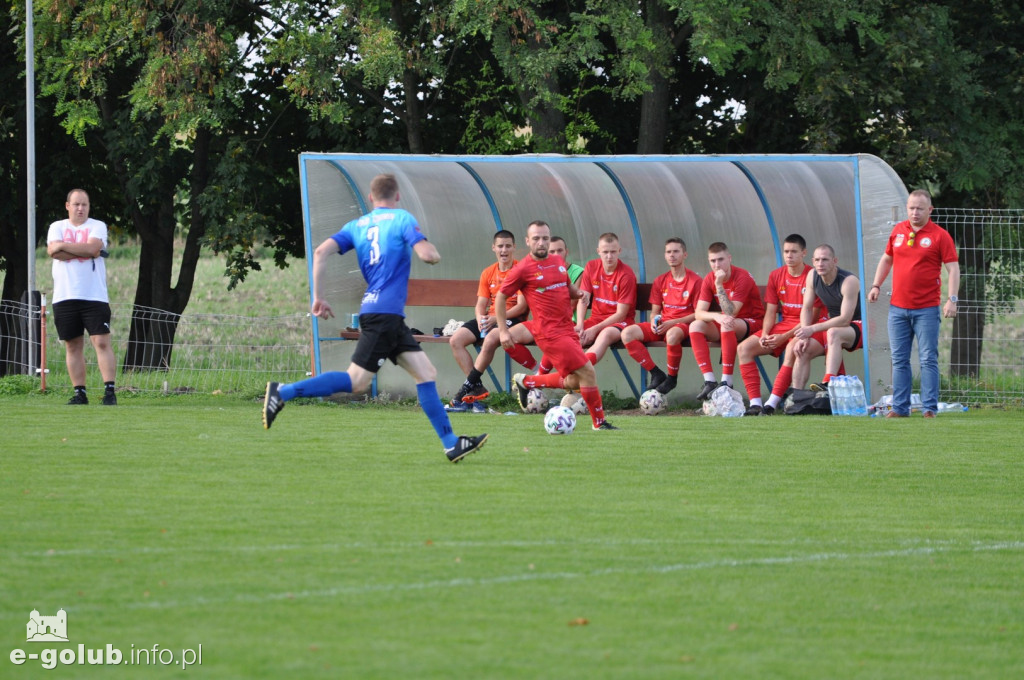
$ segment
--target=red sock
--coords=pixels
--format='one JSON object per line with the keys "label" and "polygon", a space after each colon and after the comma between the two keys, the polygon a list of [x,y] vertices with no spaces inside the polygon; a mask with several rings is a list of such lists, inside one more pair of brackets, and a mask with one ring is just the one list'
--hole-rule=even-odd
{"label": "red sock", "polygon": [[538,371],[541,374],[546,374],[550,373],[553,369],[553,365],[549,362],[545,356],[542,356],[539,364]]}
{"label": "red sock", "polygon": [[781,397],[785,394],[786,390],[789,388],[792,381],[792,374],[793,370],[791,366],[782,365],[779,370],[773,385],[772,394]]}
{"label": "red sock", "polygon": [[832,374],[826,373],[822,379],[822,383],[826,383],[829,382],[832,377],[833,377]]}
{"label": "red sock", "polygon": [[596,365],[598,359],[595,353],[591,352],[588,352],[584,354],[588,360],[592,365]]}
{"label": "red sock", "polygon": [[693,332],[690,334],[691,344],[691,348],[697,363],[698,368],[701,373],[707,373],[712,372],[710,360],[710,353],[706,337],[703,333]]}
{"label": "red sock", "polygon": [[603,405],[599,389],[596,385],[587,387],[581,386],[580,391],[581,395],[588,407],[594,427],[600,426],[605,420],[604,416]]}
{"label": "red sock", "polygon": [[656,365],[651,356],[648,350],[641,340],[627,342],[625,346],[630,356],[642,366],[645,370],[649,371]]}
{"label": "red sock", "polygon": [[761,394],[760,389],[760,376],[755,362],[740,363],[740,370],[745,388],[749,399],[760,398]]}
{"label": "red sock", "polygon": [[536,367],[537,363],[529,349],[525,346],[517,343],[511,349],[507,351],[508,356],[528,370],[532,370]]}
{"label": "red sock", "polygon": [[721,345],[722,373],[723,377],[733,375],[734,369],[734,365],[737,352],[737,339],[734,331],[729,331],[723,330],[721,333]]}
{"label": "red sock", "polygon": [[666,349],[666,371],[668,375],[674,376],[678,375],[683,349],[681,343],[680,345],[668,345]]}
{"label": "red sock", "polygon": [[524,377],[523,384],[528,388],[564,388],[564,379],[559,373],[550,373],[542,375],[528,375]]}

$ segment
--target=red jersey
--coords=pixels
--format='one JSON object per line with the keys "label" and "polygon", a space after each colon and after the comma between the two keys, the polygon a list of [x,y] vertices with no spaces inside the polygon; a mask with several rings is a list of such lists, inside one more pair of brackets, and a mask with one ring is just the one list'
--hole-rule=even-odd
{"label": "red jersey", "polygon": [[533,315],[532,331],[535,339],[547,339],[565,335],[576,336],[575,328],[568,313],[571,302],[569,288],[569,279],[565,261],[557,255],[550,255],[542,260],[536,260],[531,256],[527,256],[508,272],[500,288],[501,292],[511,298],[518,292],[522,292]]}
{"label": "red jersey", "polygon": [[777,305],[777,310],[781,311],[783,320],[794,320],[799,321],[801,316],[807,272],[812,268],[805,263],[799,276],[794,277],[789,274],[788,267],[784,266],[772,271],[769,276],[765,296],[765,303]]}
{"label": "red jersey", "polygon": [[[738,318],[762,321],[764,316],[764,306],[757,286],[752,276],[746,270],[732,265],[729,279],[724,282],[723,287],[726,291],[730,300],[742,303]],[[711,303],[710,311],[721,312],[716,293],[715,272],[711,271],[704,278],[698,300]]]}
{"label": "red jersey", "polygon": [[[943,264],[957,261],[958,257],[954,241],[946,230],[930,220],[915,233],[908,221],[899,222],[893,229],[888,240],[885,253],[892,257],[893,286],[891,304],[906,309],[920,309],[941,305],[941,270]],[[910,245],[912,233],[914,245]]]}
{"label": "red jersey", "polygon": [[626,263],[619,261],[614,271],[608,275],[603,268],[603,262],[599,259],[593,259],[586,264],[583,273],[578,282],[579,288],[583,291],[590,292],[592,297],[590,319],[594,321],[604,320],[616,312],[618,304],[623,303],[629,305],[625,321],[630,324],[634,319],[635,311],[637,280],[634,272]]}
{"label": "red jersey", "polygon": [[694,313],[702,281],[701,276],[690,270],[685,268],[683,280],[679,281],[675,280],[670,270],[659,276],[653,281],[649,298],[650,305],[659,305],[662,309],[661,313],[663,321],[684,317]]}
{"label": "red jersey", "polygon": [[[502,272],[499,267],[499,263],[496,262],[484,270],[481,275],[478,287],[477,296],[483,298],[488,298],[489,302],[487,314],[494,315],[494,305],[495,297],[509,271],[518,263],[514,259],[509,270]],[[517,302],[517,295],[513,294],[507,297],[506,311],[512,309]]]}

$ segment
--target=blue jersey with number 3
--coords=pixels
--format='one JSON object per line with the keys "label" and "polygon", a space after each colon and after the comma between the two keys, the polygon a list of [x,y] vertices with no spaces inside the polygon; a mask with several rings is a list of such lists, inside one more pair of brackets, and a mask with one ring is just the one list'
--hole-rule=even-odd
{"label": "blue jersey with number 3", "polygon": [[359,310],[361,314],[386,313],[403,316],[408,292],[408,280],[410,275],[412,248],[416,243],[426,238],[420,231],[415,217],[407,211],[397,208],[376,208],[372,212],[348,223],[332,237],[338,245],[342,254],[352,249],[356,250],[360,269],[368,285]]}

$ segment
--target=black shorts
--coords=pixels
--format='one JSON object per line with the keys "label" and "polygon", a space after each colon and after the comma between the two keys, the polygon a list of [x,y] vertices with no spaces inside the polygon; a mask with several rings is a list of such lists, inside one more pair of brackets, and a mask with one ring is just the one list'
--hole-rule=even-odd
{"label": "black shorts", "polygon": [[393,314],[371,313],[373,314],[359,314],[360,334],[351,362],[373,373],[378,372],[388,358],[397,365],[397,358],[401,353],[423,351],[410,330],[405,324],[403,317]]}
{"label": "black shorts", "polygon": [[108,303],[88,300],[65,300],[53,305],[53,313],[55,325],[59,339],[63,341],[72,340],[83,336],[85,331],[94,336],[110,334],[111,309]]}
{"label": "black shorts", "polygon": [[[475,318],[464,323],[462,327],[467,329],[473,333],[473,335],[479,339],[479,324],[478,319]],[[509,328],[522,322],[526,319],[525,315],[520,317],[508,318],[506,320],[506,324]]]}

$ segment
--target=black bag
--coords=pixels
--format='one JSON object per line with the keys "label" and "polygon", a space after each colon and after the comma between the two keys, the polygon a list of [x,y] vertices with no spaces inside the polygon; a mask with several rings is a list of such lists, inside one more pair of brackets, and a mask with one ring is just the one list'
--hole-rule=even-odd
{"label": "black bag", "polygon": [[828,391],[818,392],[807,390],[793,390],[785,400],[783,406],[784,413],[788,415],[832,415]]}

